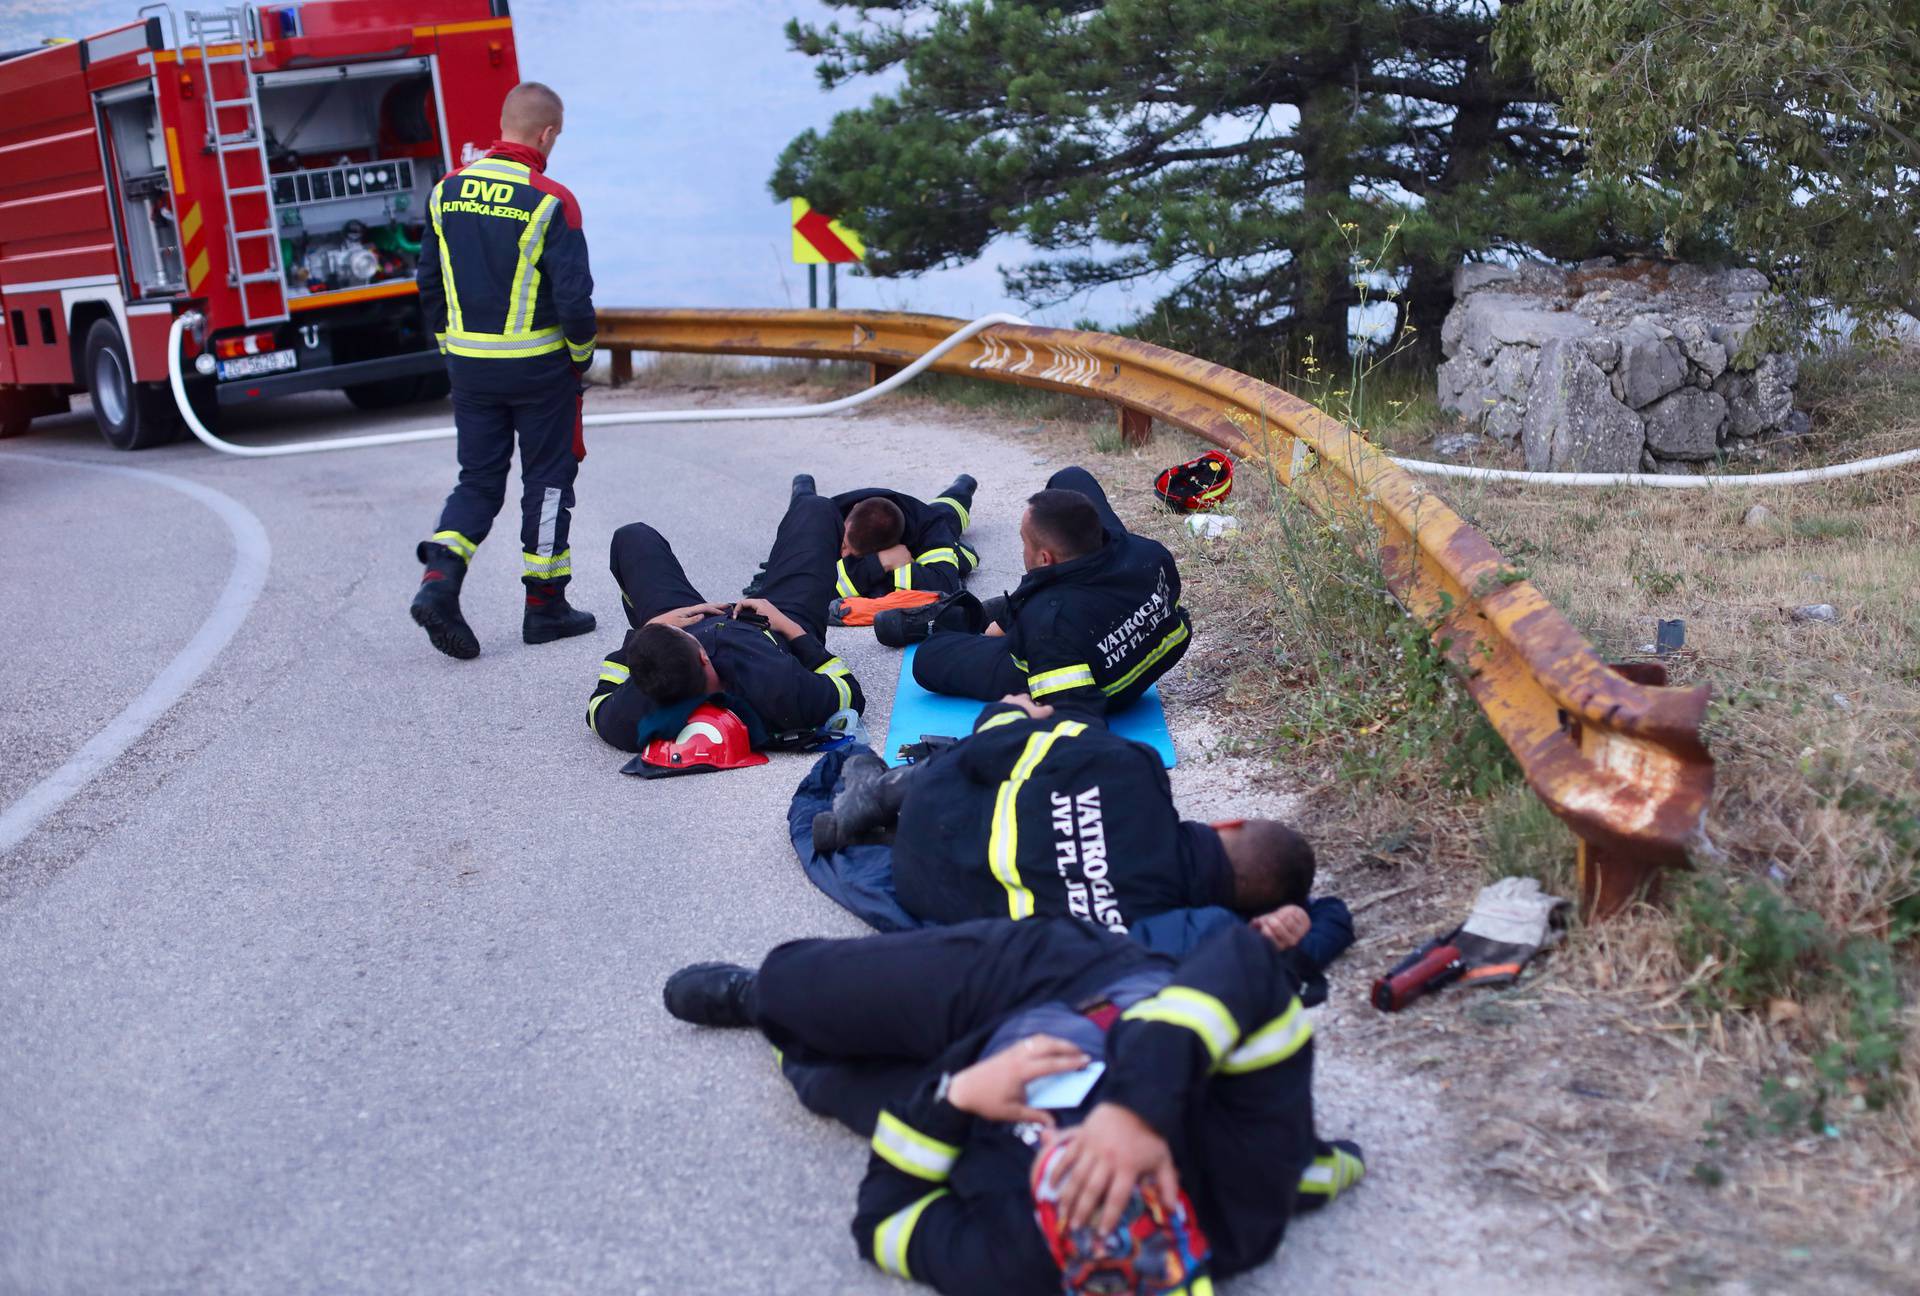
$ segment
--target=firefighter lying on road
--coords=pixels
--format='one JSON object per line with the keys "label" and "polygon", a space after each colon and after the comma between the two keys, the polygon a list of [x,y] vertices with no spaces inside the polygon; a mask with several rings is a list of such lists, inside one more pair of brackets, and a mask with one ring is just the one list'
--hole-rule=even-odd
{"label": "firefighter lying on road", "polygon": [[[1024,692],[1038,702],[1092,714],[1123,708],[1135,700],[1182,657],[1190,639],[1190,620],[1179,604],[1180,580],[1173,558],[1163,544],[1128,532],[1091,474],[1075,466],[1056,472],[1045,489],[1031,498],[1020,528],[1027,573],[983,634],[949,633],[944,620],[919,624],[939,627],[919,648],[912,666],[916,681],[929,691],[988,700]],[[913,614],[896,612],[894,625],[907,624]]]}
{"label": "firefighter lying on road", "polygon": [[699,964],[676,973],[665,985],[667,1009],[679,1019],[709,1026],[755,1026],[765,1034],[802,1103],[870,1138],[872,1150],[851,1230],[861,1255],[887,1272],[953,1293],[1157,1292],[1211,1294],[1213,1280],[1259,1265],[1275,1252],[1293,1213],[1326,1203],[1365,1172],[1355,1144],[1322,1142],[1314,1128],[1311,1030],[1286,963],[1246,925],[1224,927],[1179,961],[1082,922],[997,920],[855,940],[802,940],[773,949],[757,974],[726,964]]}
{"label": "firefighter lying on road", "polygon": [[596,627],[593,615],[570,607],[564,594],[571,575],[569,532],[578,462],[583,456],[580,377],[592,360],[597,324],[580,207],[570,192],[544,175],[548,155],[563,127],[563,108],[557,93],[530,81],[509,92],[502,107],[501,137],[480,160],[446,175],[431,192],[417,273],[422,310],[447,358],[457,430],[458,483],[445,502],[435,533],[416,548],[425,571],[410,612],[437,650],[460,659],[477,657],[480,643],[461,612],[459,593],[470,563],[502,506],[518,431],[522,468],[523,640],[534,645],[586,633]]}
{"label": "firefighter lying on road", "polygon": [[707,601],[691,586],[668,541],[653,528],[637,521],[619,529],[613,537],[609,559],[632,628],[621,647],[605,659],[586,713],[590,728],[613,747],[638,752],[650,738],[675,735],[695,707],[710,699],[741,717],[755,749],[784,736],[817,730],[840,713],[864,711],[864,694],[846,665],[824,647],[828,605],[832,598],[842,522],[832,501],[814,492],[812,478],[801,476],[779,527],[767,562],[763,596],[727,607]]}
{"label": "firefighter lying on road", "polygon": [[[921,924],[956,923],[984,917],[1071,917],[1127,933],[1142,944],[1180,955],[1216,928],[1245,920],[1287,955],[1311,1005],[1325,999],[1324,969],[1353,942],[1352,921],[1344,903],[1335,897],[1309,898],[1315,875],[1315,854],[1304,837],[1278,821],[1257,819],[1208,824],[1181,819],[1162,760],[1151,748],[1111,734],[1100,721],[1071,719],[1016,695],[984,708],[971,736],[916,763],[890,769],[864,748],[851,756],[827,755],[795,796],[794,823],[840,779],[832,807],[813,816],[812,850],[829,869],[840,851],[858,853],[847,861],[865,877],[887,852],[893,893],[906,914]],[[859,915],[880,926],[898,925],[897,917],[877,911]],[[892,827],[890,845],[860,845]],[[835,896],[856,910],[860,890]]]}
{"label": "firefighter lying on road", "polygon": [[977,482],[964,474],[930,503],[880,487],[845,492],[832,498],[844,518],[842,549],[836,573],[836,593],[845,598],[880,598],[899,590],[922,590],[943,593],[960,590],[967,575],[978,565],[978,555],[960,539],[970,524],[970,511]]}

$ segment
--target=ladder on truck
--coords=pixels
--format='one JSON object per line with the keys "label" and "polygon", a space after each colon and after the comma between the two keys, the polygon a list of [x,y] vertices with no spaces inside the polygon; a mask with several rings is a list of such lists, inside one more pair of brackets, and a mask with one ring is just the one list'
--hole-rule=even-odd
{"label": "ladder on truck", "polygon": [[[215,157],[221,181],[229,269],[228,282],[237,289],[244,322],[248,327],[288,320],[285,280],[270,184],[269,167],[253,60],[261,53],[257,18],[251,4],[217,11],[188,11],[185,16],[189,41],[197,44],[206,85],[202,96],[207,118],[207,147]],[[245,94],[239,97],[220,98],[219,84],[233,80],[216,76],[215,67],[237,66]],[[239,207],[264,212],[264,225],[241,225],[235,200],[257,196],[257,202],[243,202]],[[238,131],[222,130],[221,112],[240,113],[244,123]],[[264,244],[264,263],[256,249],[251,258],[258,268],[248,271],[248,252],[254,243]]]}

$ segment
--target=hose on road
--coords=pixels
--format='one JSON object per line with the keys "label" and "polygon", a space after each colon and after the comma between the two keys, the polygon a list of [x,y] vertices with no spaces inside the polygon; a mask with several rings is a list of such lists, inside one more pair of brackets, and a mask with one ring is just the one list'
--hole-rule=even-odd
{"label": "hose on road", "polygon": [[[586,415],[582,421],[585,426],[603,426],[812,418],[842,413],[900,388],[949,352],[985,329],[1001,324],[1026,325],[1029,321],[1008,313],[991,313],[971,321],[892,376],[860,392],[820,404],[797,406],[623,412]],[[189,311],[174,319],[168,341],[170,387],[184,424],[197,439],[218,452],[241,457],[260,458],[366,448],[451,438],[457,430],[449,426],[261,446],[243,446],[221,438],[206,428],[192,408],[186,389],[181,342],[185,330],[200,322],[200,314]]]}

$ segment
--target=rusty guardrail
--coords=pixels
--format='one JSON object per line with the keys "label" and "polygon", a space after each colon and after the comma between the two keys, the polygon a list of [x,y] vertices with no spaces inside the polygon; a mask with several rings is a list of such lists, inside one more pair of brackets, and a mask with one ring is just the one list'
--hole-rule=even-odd
{"label": "rusty guardrail", "polygon": [[[1712,789],[1713,764],[1698,733],[1709,691],[1665,687],[1665,669],[1655,664],[1608,665],[1536,588],[1445,502],[1361,436],[1298,397],[1249,376],[1147,343],[1105,334],[1031,326],[997,326],[955,349],[932,366],[942,372],[1076,394],[1115,405],[1127,440],[1142,443],[1157,418],[1240,457],[1265,462],[1305,503],[1333,523],[1364,513],[1378,528],[1386,581],[1406,609],[1430,625],[1535,792],[1579,837],[1578,875],[1583,910],[1604,917],[1650,887],[1663,867],[1682,864],[1702,825]],[[662,309],[600,311],[598,345],[613,352],[616,383],[631,377],[633,350],[808,358],[871,363],[877,379],[918,357],[964,322],[939,316],[857,311],[743,311]]]}

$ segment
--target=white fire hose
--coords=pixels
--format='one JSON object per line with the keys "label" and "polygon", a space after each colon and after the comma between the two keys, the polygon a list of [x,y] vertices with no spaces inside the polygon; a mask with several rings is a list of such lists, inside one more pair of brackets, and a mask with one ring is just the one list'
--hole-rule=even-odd
{"label": "white fire hose", "polygon": [[[1393,457],[1395,464],[1417,474],[1482,481],[1582,487],[1644,486],[1668,489],[1789,486],[1856,476],[1920,461],[1920,448],[1857,461],[1811,469],[1741,475],[1700,475],[1578,472],[1564,473],[1497,469]],[[1009,313],[989,313],[968,323],[892,376],[850,396],[818,404],[800,406],[624,412],[587,415],[582,420],[586,426],[666,424],[823,417],[850,410],[905,385],[954,348],[994,325],[1026,325],[1031,322]],[[450,426],[262,446],[241,446],[217,436],[200,421],[187,396],[180,343],[185,330],[202,322],[198,312],[186,312],[173,320],[168,343],[170,385],[183,422],[196,438],[218,452],[243,457],[270,457],[383,446],[454,437],[456,429]]]}
{"label": "white fire hose", "polygon": [[[971,321],[895,374],[856,394],[819,404],[797,406],[624,412],[586,415],[582,421],[585,426],[597,426],[810,418],[837,414],[891,392],[909,382],[945,354],[987,328],[1000,324],[1025,325],[1031,322],[1009,313],[992,313]],[[174,319],[169,338],[169,381],[183,422],[196,438],[217,452],[244,457],[270,457],[392,445],[454,437],[456,428],[449,426],[262,446],[243,446],[223,439],[206,428],[192,408],[186,392],[181,343],[183,332],[201,321],[198,312],[187,312]]]}

